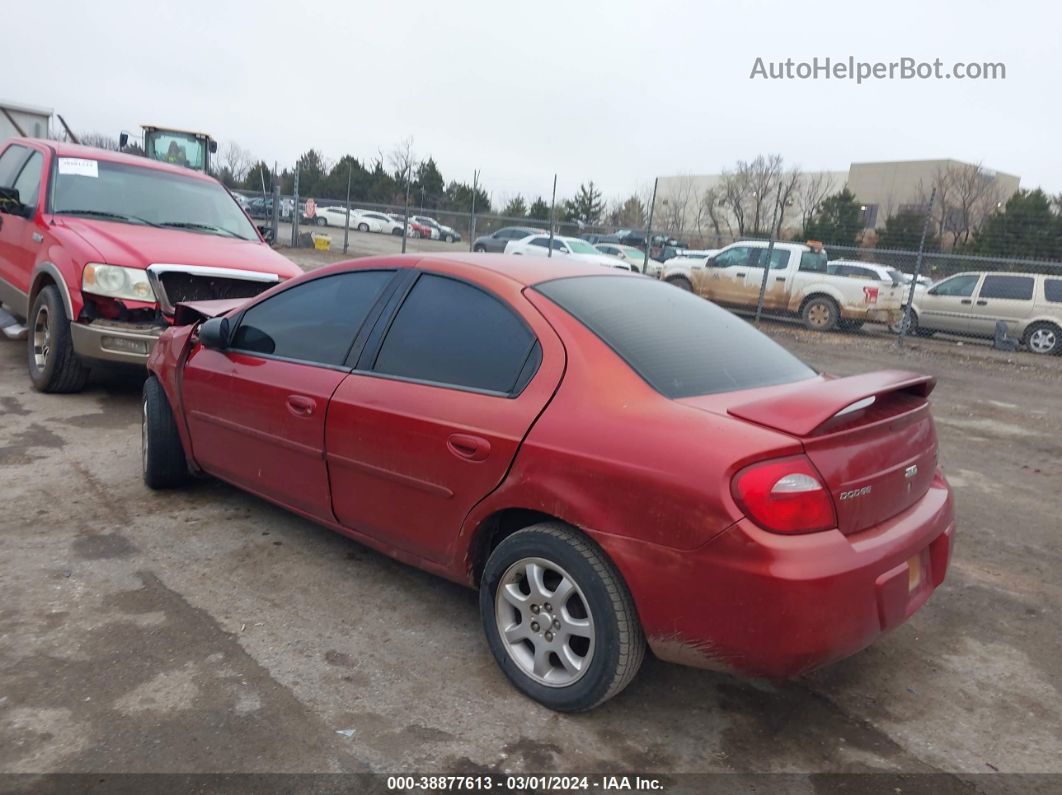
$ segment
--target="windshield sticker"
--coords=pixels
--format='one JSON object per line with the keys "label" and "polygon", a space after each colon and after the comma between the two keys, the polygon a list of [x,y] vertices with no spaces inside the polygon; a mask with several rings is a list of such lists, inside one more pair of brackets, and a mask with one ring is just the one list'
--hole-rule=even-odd
{"label": "windshield sticker", "polygon": [[94,178],[98,178],[98,163],[96,160],[75,158],[68,158],[60,157],[58,160],[58,173],[64,175],[74,175]]}

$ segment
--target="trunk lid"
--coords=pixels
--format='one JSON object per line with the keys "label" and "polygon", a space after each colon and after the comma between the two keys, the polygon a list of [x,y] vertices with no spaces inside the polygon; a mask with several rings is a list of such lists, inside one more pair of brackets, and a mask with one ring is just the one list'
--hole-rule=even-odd
{"label": "trunk lid", "polygon": [[780,387],[758,388],[750,401],[748,392],[692,398],[683,401],[707,410],[724,411],[732,416],[797,437],[832,495],[839,527],[844,534],[857,533],[898,514],[918,501],[928,491],[936,471],[937,439],[927,398],[935,385],[935,378],[902,371],[882,371],[844,378],[817,378]]}

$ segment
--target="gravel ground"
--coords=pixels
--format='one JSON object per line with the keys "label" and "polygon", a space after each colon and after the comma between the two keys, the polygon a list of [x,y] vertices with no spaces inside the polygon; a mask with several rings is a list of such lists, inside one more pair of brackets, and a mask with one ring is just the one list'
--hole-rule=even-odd
{"label": "gravel ground", "polygon": [[[429,772],[524,771],[789,772],[811,790],[817,773],[881,771],[946,774],[946,781],[976,790],[991,786],[979,773],[1062,773],[1062,658],[1058,653],[1062,627],[1060,524],[1062,495],[1062,362],[938,340],[913,340],[903,352],[878,334],[813,334],[786,324],[766,323],[767,332],[814,366],[841,374],[896,367],[932,373],[940,380],[933,398],[945,470],[956,490],[959,522],[953,567],[943,587],[911,620],[855,657],[787,684],[750,681],[648,660],[639,677],[622,695],[591,714],[568,716],[551,713],[518,695],[495,667],[482,638],[474,593],[392,561],[226,485],[208,479],[178,492],[152,493],[140,482],[139,372],[104,371],[78,396],[34,394],[25,375],[23,344],[0,342],[0,656],[0,772]],[[288,252],[307,268],[338,257],[314,252]]]}

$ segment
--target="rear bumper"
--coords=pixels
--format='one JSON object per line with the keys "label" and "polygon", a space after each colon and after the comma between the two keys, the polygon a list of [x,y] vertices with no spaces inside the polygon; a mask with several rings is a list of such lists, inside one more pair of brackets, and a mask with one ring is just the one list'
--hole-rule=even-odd
{"label": "rear bumper", "polygon": [[97,320],[90,323],[70,323],[70,329],[72,345],[79,358],[145,365],[156,341],[164,329],[158,326],[143,324],[132,324]]}
{"label": "rear bumper", "polygon": [[684,552],[610,537],[601,540],[628,581],[653,653],[665,660],[748,675],[782,678],[794,676],[856,653],[912,615],[943,581],[950,557],[954,529],[953,504],[949,486],[939,473],[928,493],[908,510],[875,527],[848,537],[835,530],[792,537],[769,533],[743,519],[698,550]]}

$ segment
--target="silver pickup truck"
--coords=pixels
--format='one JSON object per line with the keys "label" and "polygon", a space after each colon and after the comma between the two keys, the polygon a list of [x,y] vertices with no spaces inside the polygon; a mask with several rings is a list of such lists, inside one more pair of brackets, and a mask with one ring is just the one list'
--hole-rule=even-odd
{"label": "silver pickup truck", "polygon": [[[790,243],[775,243],[770,259],[764,301],[764,312],[800,317],[809,329],[825,331],[840,328],[855,329],[867,322],[894,324],[900,320],[903,287],[892,282],[828,273],[827,255],[821,246]],[[668,261],[663,279],[679,287],[693,291],[719,304],[741,310],[755,310],[763,279],[768,245],[767,241],[741,241],[725,247],[706,259],[679,258]]]}

